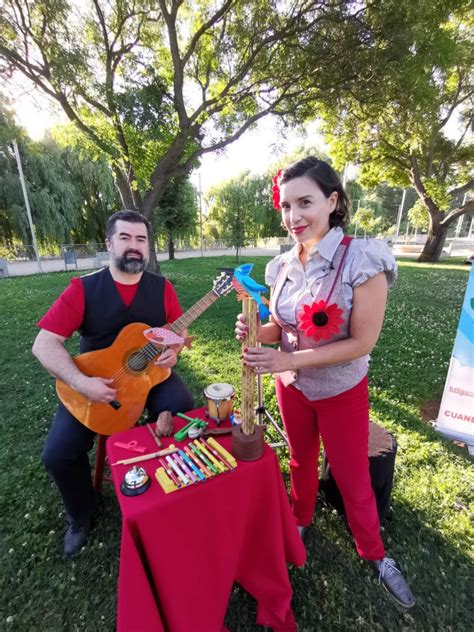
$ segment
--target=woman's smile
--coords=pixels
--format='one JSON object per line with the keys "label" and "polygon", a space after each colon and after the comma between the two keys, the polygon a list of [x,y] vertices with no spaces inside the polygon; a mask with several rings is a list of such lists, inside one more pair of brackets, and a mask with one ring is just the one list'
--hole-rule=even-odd
{"label": "woman's smile", "polygon": [[305,226],[299,226],[291,227],[290,231],[296,235],[298,235],[305,231],[307,227],[307,225],[303,225]]}

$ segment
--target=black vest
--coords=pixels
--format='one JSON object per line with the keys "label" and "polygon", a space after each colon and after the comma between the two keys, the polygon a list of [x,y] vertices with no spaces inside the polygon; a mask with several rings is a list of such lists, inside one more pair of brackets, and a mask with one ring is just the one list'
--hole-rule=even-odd
{"label": "black vest", "polygon": [[147,324],[151,327],[159,327],[166,324],[164,300],[165,277],[144,270],[137,291],[129,307],[125,306],[108,268],[97,271],[81,278],[85,294],[85,309],[83,321],[79,331],[81,336],[80,347],[81,353],[105,348],[111,345],[122,328],[131,323],[140,322]]}

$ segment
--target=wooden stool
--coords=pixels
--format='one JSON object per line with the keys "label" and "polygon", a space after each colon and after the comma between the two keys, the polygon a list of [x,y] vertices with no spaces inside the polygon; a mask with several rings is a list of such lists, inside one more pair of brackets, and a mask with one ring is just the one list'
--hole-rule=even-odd
{"label": "wooden stool", "polygon": [[[393,481],[397,443],[394,436],[381,426],[370,421],[369,428],[369,464],[371,480],[376,500],[380,523],[384,523],[389,513],[391,493],[393,485]],[[329,464],[325,456],[319,488],[326,500],[340,513],[345,513],[342,498],[331,471]]]}
{"label": "wooden stool", "polygon": [[110,482],[112,481],[111,477],[104,474],[106,455],[106,441],[108,437],[104,435],[98,435],[95,464],[93,479],[93,485],[97,494],[101,493],[102,489],[103,480]]}

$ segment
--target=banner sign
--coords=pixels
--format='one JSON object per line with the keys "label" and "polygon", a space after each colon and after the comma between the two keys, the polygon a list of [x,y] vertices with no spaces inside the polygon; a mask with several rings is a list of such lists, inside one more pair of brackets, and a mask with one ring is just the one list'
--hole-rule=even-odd
{"label": "banner sign", "polygon": [[472,265],[466,290],[457,332],[440,409],[435,429],[448,438],[467,443],[470,453],[474,455],[474,265]]}

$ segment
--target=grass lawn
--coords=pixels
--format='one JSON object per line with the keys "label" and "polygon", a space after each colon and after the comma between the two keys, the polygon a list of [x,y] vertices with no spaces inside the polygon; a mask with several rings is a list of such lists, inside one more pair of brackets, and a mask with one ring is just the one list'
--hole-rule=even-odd
{"label": "grass lawn", "polygon": [[[383,333],[373,355],[370,372],[372,417],[394,433],[398,442],[392,518],[383,534],[389,553],[402,563],[418,602],[409,614],[400,612],[378,585],[365,563],[359,560],[341,516],[322,504],[318,505],[308,543],[308,561],[304,568],[290,568],[296,618],[302,632],[317,630],[472,630],[473,542],[472,513],[473,468],[466,451],[444,440],[422,419],[421,410],[426,403],[441,397],[467,279],[468,267],[450,263],[433,266],[401,261],[399,281],[391,293]],[[59,498],[41,465],[40,455],[56,404],[54,383],[29,352],[36,332],[35,323],[68,282],[71,272],[0,280],[2,439],[0,446],[0,631],[114,631],[120,538],[120,515],[112,487],[106,484],[90,544],[75,561],[66,561],[61,554],[64,519]],[[233,336],[233,322],[239,309],[234,294],[220,299],[191,326],[196,339],[192,350],[184,352],[177,366],[195,395],[198,405],[203,403],[202,390],[212,382],[231,382],[238,388],[239,346]],[[186,259],[162,264],[163,273],[173,281],[185,309],[194,303],[209,290],[218,265],[235,266],[232,257]],[[255,602],[236,585],[230,601],[226,621],[232,632],[263,630],[255,625]],[[264,380],[264,400],[272,415],[278,416],[271,377]],[[255,278],[262,281],[266,257],[256,257]],[[278,455],[286,478],[288,453],[283,448]],[[71,351],[77,351],[77,338],[70,342]]]}

